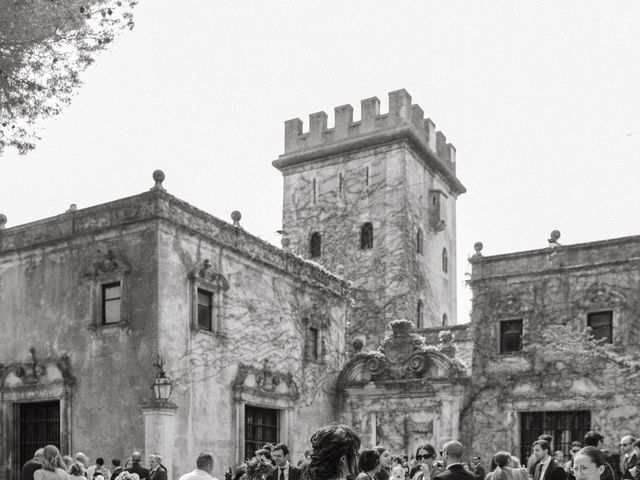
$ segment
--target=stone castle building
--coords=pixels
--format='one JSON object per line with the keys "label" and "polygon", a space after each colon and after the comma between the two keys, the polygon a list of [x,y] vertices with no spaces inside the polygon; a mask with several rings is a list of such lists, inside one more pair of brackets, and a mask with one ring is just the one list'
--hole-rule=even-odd
{"label": "stone castle building", "polygon": [[[38,445],[56,442],[65,454],[82,450],[93,458],[126,458],[133,449],[161,453],[172,477],[190,470],[198,450],[215,451],[217,478],[269,440],[289,443],[295,461],[302,455],[315,428],[338,419],[355,426],[365,445],[386,444],[396,453],[411,453],[421,440],[440,444],[457,437],[485,458],[501,448],[526,457],[531,441],[543,432],[553,433],[557,447],[568,454],[569,444],[591,428],[603,431],[612,450],[619,434],[638,432],[635,365],[640,236],[562,247],[555,233],[546,249],[486,257],[478,243],[472,263],[473,307],[470,324],[456,324],[456,198],[466,190],[455,174],[455,150],[404,90],[389,93],[389,113],[380,115],[377,98],[362,100],[362,119],[354,122],[351,105],[336,108],[335,126],[329,130],[325,112],[311,114],[308,133],[297,118],[285,123],[285,151],[273,164],[284,176],[282,250],[244,231],[238,211],[228,224],[165,192],[162,172],[154,172],[155,187],[139,195],[10,228],[0,217],[0,480],[13,479]],[[174,383],[170,401],[155,401],[151,388],[159,368]],[[586,326],[606,345],[591,349]]]}

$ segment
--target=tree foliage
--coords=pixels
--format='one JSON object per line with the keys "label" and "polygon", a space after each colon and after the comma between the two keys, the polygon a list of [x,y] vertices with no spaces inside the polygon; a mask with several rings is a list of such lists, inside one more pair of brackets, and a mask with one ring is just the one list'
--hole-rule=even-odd
{"label": "tree foliage", "polygon": [[138,0],[0,0],[0,154],[8,147],[13,147],[23,154],[33,149],[38,138],[35,126],[37,120],[58,114],[64,106],[70,103],[72,96],[81,83],[79,74],[94,61],[96,54],[108,46],[120,30],[133,28],[132,9]]}

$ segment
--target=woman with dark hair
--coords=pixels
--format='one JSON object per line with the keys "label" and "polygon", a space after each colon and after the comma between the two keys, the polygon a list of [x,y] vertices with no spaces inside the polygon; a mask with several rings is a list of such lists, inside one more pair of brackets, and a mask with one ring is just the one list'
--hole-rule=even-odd
{"label": "woman with dark hair", "polygon": [[389,480],[391,476],[391,471],[393,464],[393,458],[391,454],[388,449],[383,446],[379,445],[373,448],[379,453],[380,459],[380,469],[375,476],[375,480]]}
{"label": "woman with dark hair", "polygon": [[599,448],[592,446],[588,446],[583,448],[575,455],[574,460],[573,472],[575,476],[576,480],[613,480],[614,477],[612,468],[606,460],[605,454]]}
{"label": "woman with dark hair", "polygon": [[500,451],[493,456],[491,465],[496,467],[487,475],[485,480],[528,480],[528,473],[517,468],[513,468],[513,463],[511,454],[506,451]]}
{"label": "woman with dark hair", "polygon": [[312,449],[310,461],[303,476],[304,480],[346,480],[347,476],[354,476],[357,472],[357,456],[360,445],[360,439],[350,427],[337,423],[333,423],[318,430],[311,438]]}
{"label": "woman with dark hair", "polygon": [[356,480],[374,480],[381,467],[379,452],[375,449],[366,449],[361,452],[359,456],[358,465],[360,472]]}
{"label": "woman with dark hair", "polygon": [[408,477],[412,480],[429,480],[436,476],[440,471],[435,464],[436,454],[434,447],[430,443],[419,444],[416,450],[416,457],[415,455],[416,465],[411,470]]}
{"label": "woman with dark hair", "polygon": [[66,470],[66,466],[57,447],[53,445],[48,445],[44,447],[42,463],[42,469],[34,472],[33,476],[34,480],[69,480],[69,476]]}

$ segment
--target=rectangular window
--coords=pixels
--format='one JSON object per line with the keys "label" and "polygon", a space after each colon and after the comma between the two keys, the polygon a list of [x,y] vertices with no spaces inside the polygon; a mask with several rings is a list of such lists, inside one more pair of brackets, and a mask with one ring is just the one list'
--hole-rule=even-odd
{"label": "rectangular window", "polygon": [[308,345],[309,353],[309,359],[316,361],[318,360],[318,346],[319,338],[318,329],[311,326],[308,330],[308,335],[309,335],[308,339],[309,341]]}
{"label": "rectangular window", "polygon": [[522,319],[516,320],[500,321],[500,353],[502,354],[514,352],[518,352],[522,350]]}
{"label": "rectangular window", "polygon": [[213,296],[213,293],[198,288],[197,293],[198,298],[197,311],[198,326],[209,331],[212,331]]}
{"label": "rectangular window", "polygon": [[113,282],[115,283],[103,284],[102,287],[102,324],[108,324],[119,323],[121,319],[121,286],[120,282]]}
{"label": "rectangular window", "polygon": [[279,411],[275,409],[262,408],[246,405],[245,408],[245,458],[252,458],[257,450],[261,448],[266,443],[278,444]]}
{"label": "rectangular window", "polygon": [[600,312],[589,313],[587,316],[587,325],[591,328],[594,339],[599,340],[604,339],[606,343],[612,343],[613,341],[612,331],[613,325],[612,321],[613,317],[613,311],[602,311]]}

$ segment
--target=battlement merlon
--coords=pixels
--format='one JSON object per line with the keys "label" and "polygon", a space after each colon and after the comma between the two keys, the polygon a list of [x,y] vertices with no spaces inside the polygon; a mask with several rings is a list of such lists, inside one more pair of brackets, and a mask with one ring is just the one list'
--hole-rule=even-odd
{"label": "battlement merlon", "polygon": [[298,118],[285,121],[285,152],[271,163],[281,171],[293,166],[312,161],[321,158],[382,144],[401,139],[407,139],[417,149],[428,165],[442,175],[456,194],[465,193],[466,189],[456,176],[456,148],[446,141],[445,135],[435,129],[435,124],[428,118],[424,119],[424,112],[419,105],[411,103],[411,97],[405,89],[389,92],[389,113],[380,115],[380,102],[377,96],[361,100],[361,120],[353,122],[353,106],[343,105],[335,108],[335,125],[332,129],[327,128],[327,114],[323,111],[309,115],[309,131],[303,134],[303,122]]}

